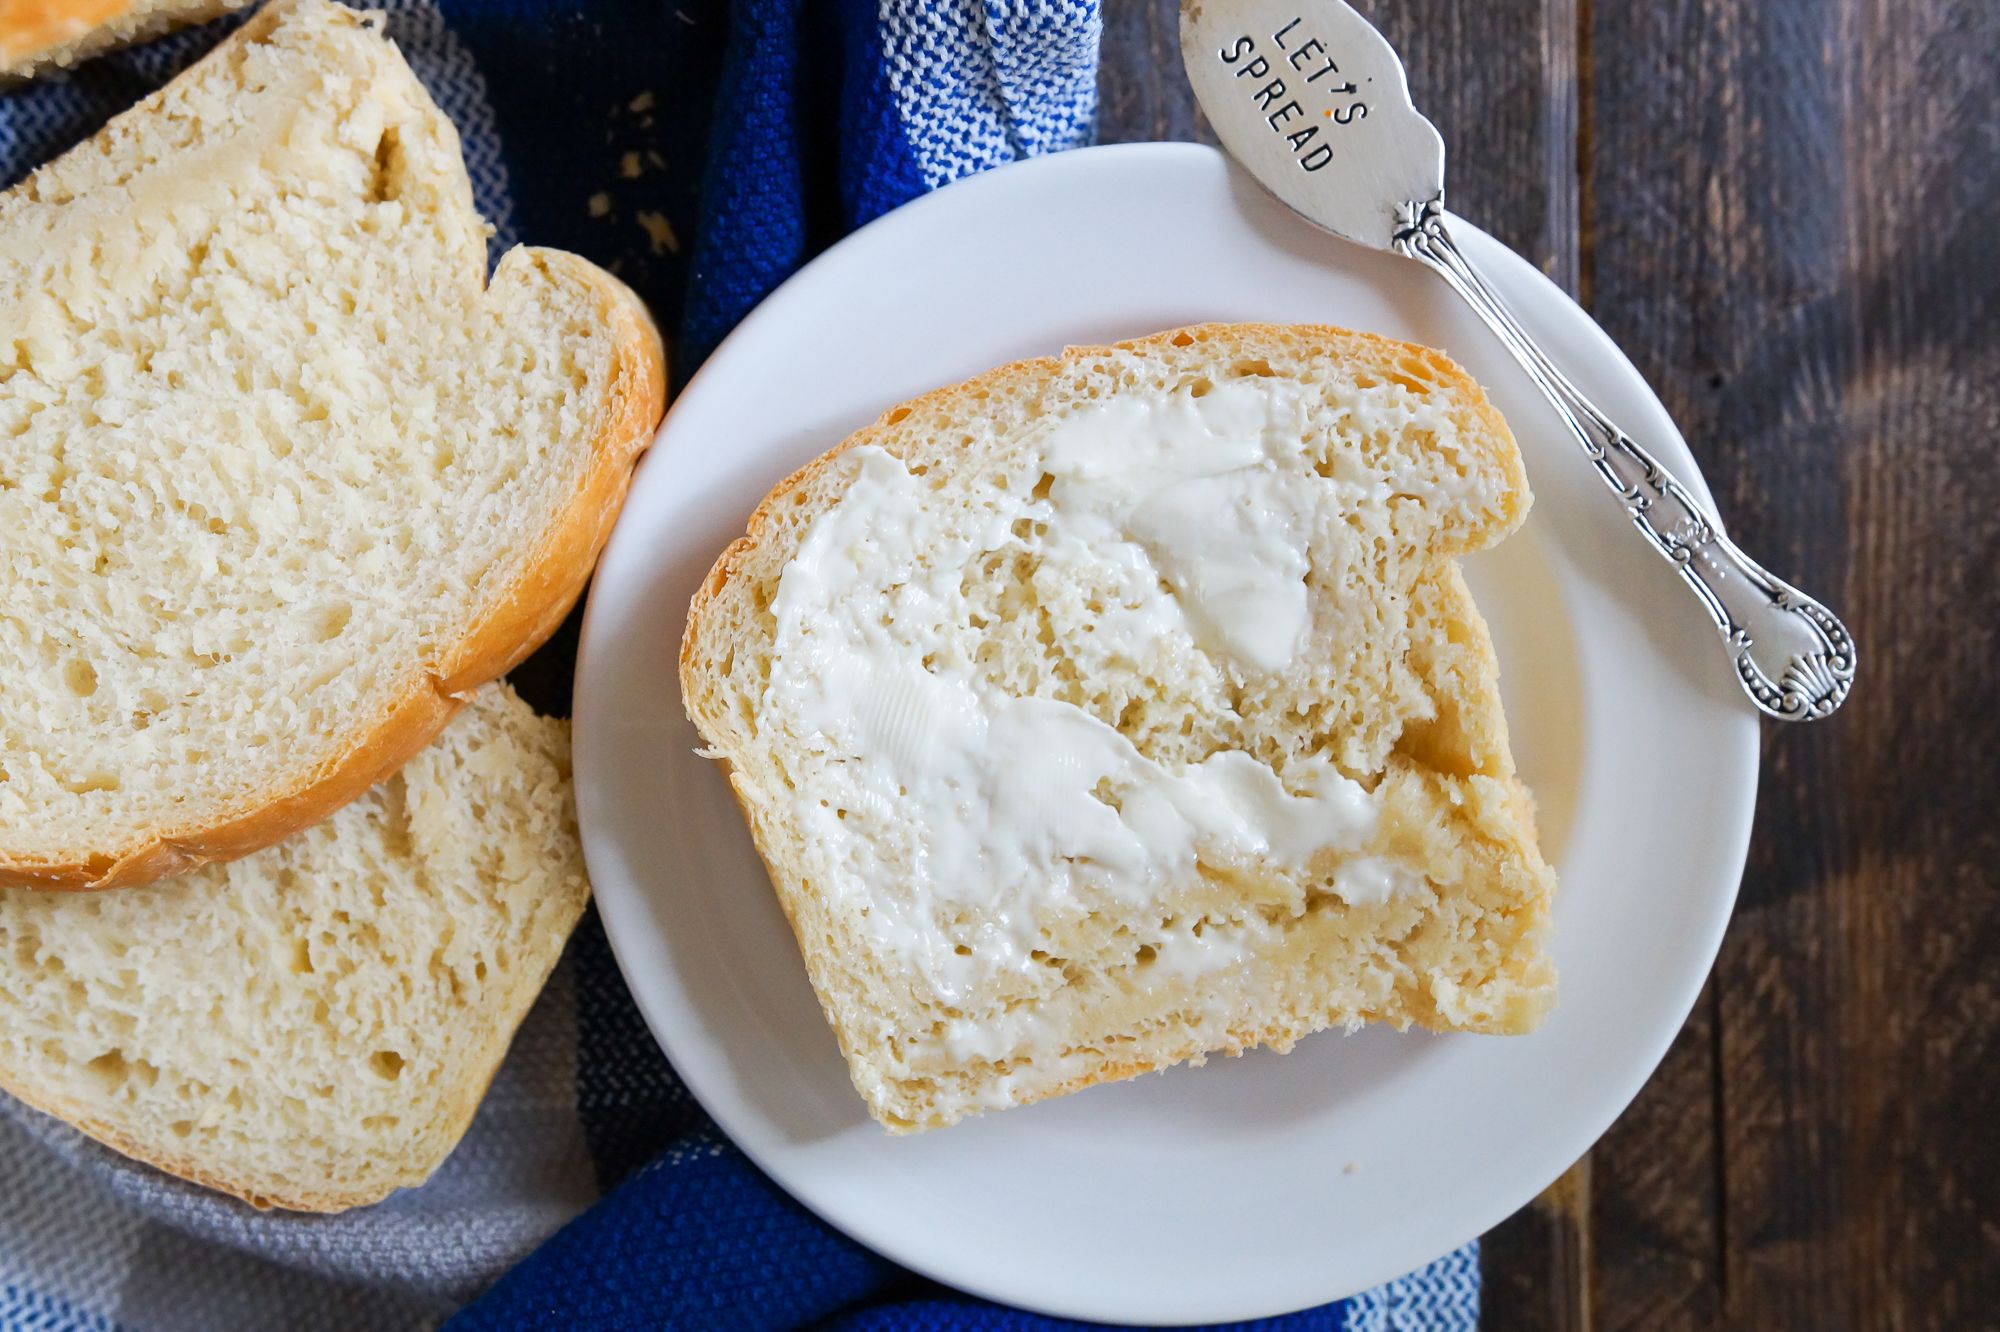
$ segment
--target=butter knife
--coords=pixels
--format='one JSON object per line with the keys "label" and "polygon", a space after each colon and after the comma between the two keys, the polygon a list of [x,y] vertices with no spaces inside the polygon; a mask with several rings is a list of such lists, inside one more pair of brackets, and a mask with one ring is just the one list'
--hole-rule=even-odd
{"label": "butter knife", "polygon": [[1725,536],[1718,519],[1670,471],[1599,409],[1539,346],[1453,239],[1444,212],[1444,143],[1435,128],[1412,105],[1402,62],[1376,28],[1342,0],[1182,0],[1180,44],[1194,92],[1224,146],[1267,190],[1310,222],[1341,237],[1416,260],[1437,272],[1465,300],[1543,392],[1642,536],[1673,567],[1713,618],[1741,686],[1759,710],[1782,721],[1814,720],[1834,713],[1849,693],[1856,662],[1855,644],[1842,622],[1821,603],[1768,572]]}

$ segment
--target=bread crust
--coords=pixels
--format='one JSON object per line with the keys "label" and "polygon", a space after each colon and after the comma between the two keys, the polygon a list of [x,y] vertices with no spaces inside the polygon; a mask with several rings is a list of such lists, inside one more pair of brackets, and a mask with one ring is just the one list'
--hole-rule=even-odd
{"label": "bread crust", "polygon": [[0,0],[0,74],[24,75],[40,61],[67,44],[74,43],[94,29],[113,22],[131,12],[135,0]]}
{"label": "bread crust", "polygon": [[[544,530],[513,583],[444,656],[414,665],[408,686],[373,721],[358,727],[339,755],[288,790],[271,792],[256,807],[216,819],[154,829],[120,848],[83,850],[61,859],[9,859],[0,854],[0,888],[89,891],[141,886],[209,863],[241,858],[317,822],[372,787],[428,744],[459,709],[470,690],[505,673],[548,638],[579,598],[623,501],[638,456],[648,444],[665,408],[665,354],[659,333],[639,298],[618,279],[578,256],[541,247],[517,247],[502,258],[486,291],[535,277],[581,287],[596,298],[600,320],[613,336],[612,370],[590,429],[585,472],[569,499]],[[220,45],[210,59],[265,36],[288,7],[273,5]],[[341,10],[354,23],[372,27],[371,18]],[[161,91],[157,98],[200,69],[199,63]],[[147,102],[124,114],[145,114]]]}
{"label": "bread crust", "polygon": [[211,863],[241,858],[321,820],[398,769],[436,736],[476,687],[505,673],[545,641],[579,598],[625,498],[637,458],[649,443],[665,406],[665,356],[660,337],[638,296],[614,277],[577,256],[549,249],[521,246],[504,256],[493,283],[529,264],[587,283],[601,303],[601,315],[615,335],[613,371],[595,419],[586,474],[513,584],[447,657],[422,666],[413,684],[337,760],[249,813],[215,823],[166,829],[125,850],[48,863],[0,861],[0,888],[91,891],[140,886]]}
{"label": "bread crust", "polygon": [[722,594],[750,551],[758,548],[777,514],[850,449],[873,443],[893,425],[918,408],[979,396],[986,391],[1022,380],[1049,379],[1070,359],[1116,351],[1129,352],[1245,336],[1291,340],[1320,345],[1335,341],[1364,347],[1388,363],[1401,356],[1419,359],[1431,375],[1475,403],[1488,439],[1505,442],[1495,453],[1507,472],[1509,493],[1523,498],[1519,509],[1506,515],[1503,530],[1513,530],[1525,516],[1529,505],[1526,475],[1509,427],[1473,378],[1443,354],[1433,349],[1377,335],[1333,326],[1213,322],[1173,329],[1105,346],[1077,345],[1066,347],[1060,356],[1028,358],[997,367],[971,379],[930,391],[893,407],[774,486],[749,517],[745,534],[725,548],[692,598],[679,656],[679,679],[683,696],[698,727],[710,720],[692,714],[692,668],[709,607]]}
{"label": "bread crust", "polygon": [[[533,927],[525,933],[525,946],[513,954],[518,964],[501,971],[507,987],[484,995],[449,1032],[440,1066],[457,1076],[436,1088],[437,1104],[424,1126],[389,1147],[357,1177],[323,1176],[306,1184],[278,1177],[268,1170],[245,1172],[239,1160],[211,1151],[205,1155],[188,1153],[163,1134],[136,1136],[107,1115],[103,1105],[58,1082],[39,1082],[0,1059],[0,1091],[43,1113],[59,1119],[123,1155],[261,1208],[328,1213],[378,1202],[399,1189],[421,1185],[449,1155],[469,1127],[518,1030],[560,960],[567,942],[589,901],[590,889],[579,857],[560,873],[550,874],[530,910]],[[481,687],[472,702],[507,696],[506,713],[530,714],[504,684]],[[574,854],[573,805],[564,814],[570,851],[557,854]],[[567,784],[567,758],[559,767]]]}
{"label": "bread crust", "polygon": [[71,67],[101,52],[143,40],[175,28],[207,21],[249,4],[252,0],[0,0],[0,86],[59,68]]}
{"label": "bread crust", "polygon": [[[1164,331],[1108,346],[1069,346],[1060,356],[1023,359],[898,404],[777,484],[750,515],[745,533],[724,549],[693,596],[677,664],[684,705],[724,772],[766,867],[825,1014],[872,1115],[893,1133],[915,1132],[955,1120],[892,1118],[861,1084],[858,1061],[847,1047],[848,1032],[820,980],[819,961],[801,941],[819,931],[817,902],[778,868],[758,811],[737,770],[734,746],[747,741],[740,719],[721,704],[723,690],[703,688],[699,675],[709,664],[726,659],[732,645],[715,637],[730,632],[728,615],[716,607],[747,575],[767,573],[771,559],[783,564],[796,552],[782,547],[786,518],[850,448],[878,444],[905,416],[995,395],[1028,382],[1048,383],[1075,361],[1102,354],[1196,347],[1219,359],[1234,353],[1242,343],[1264,348],[1274,342],[1337,351],[1345,360],[1363,362],[1388,377],[1421,376],[1473,408],[1479,429],[1467,436],[1481,447],[1482,462],[1504,475],[1507,505],[1485,529],[1437,549],[1437,573],[1471,604],[1453,560],[1511,533],[1525,517],[1533,500],[1512,432],[1475,380],[1440,351],[1334,326],[1212,323]],[[1023,1096],[1013,1104],[1027,1104],[1156,1071],[1208,1054],[1236,1054],[1265,1045],[1284,1049],[1319,1026],[1298,1014],[1284,1014],[1230,1032],[1220,1048],[1193,1040],[1150,1054],[1113,1061]],[[1531,798],[1512,770],[1503,718],[1495,716],[1491,754],[1505,770],[1502,782],[1528,823]],[[1474,675],[1498,677],[1490,637],[1475,616],[1462,645],[1476,663]],[[1453,1030],[1512,1030],[1502,1021],[1484,1025],[1454,1024]],[[1429,1025],[1420,1014],[1391,1019],[1398,1025]],[[781,548],[764,549],[776,532]]]}

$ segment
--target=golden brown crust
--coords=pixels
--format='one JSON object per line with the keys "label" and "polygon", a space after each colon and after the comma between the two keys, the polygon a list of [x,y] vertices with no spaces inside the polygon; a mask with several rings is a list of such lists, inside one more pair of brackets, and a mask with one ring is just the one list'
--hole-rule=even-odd
{"label": "golden brown crust", "polygon": [[1188,347],[1202,342],[1238,337],[1278,338],[1320,348],[1330,343],[1365,346],[1385,359],[1400,357],[1417,361],[1432,378],[1478,406],[1485,438],[1495,442],[1495,454],[1507,475],[1506,491],[1520,506],[1504,515],[1501,531],[1510,531],[1525,517],[1530,501],[1524,467],[1510,429],[1476,382],[1444,353],[1420,345],[1329,325],[1280,325],[1253,323],[1209,323],[1167,330],[1107,346],[1070,345],[1060,356],[1028,358],[997,367],[960,383],[935,389],[891,408],[775,485],[748,519],[746,533],[724,549],[692,599],[679,656],[679,674],[683,696],[698,727],[706,720],[691,712],[697,692],[691,688],[690,669],[707,608],[723,593],[748,553],[758,547],[775,514],[850,449],[871,443],[912,412],[937,404],[980,395],[983,391],[1021,379],[1049,379],[1069,359],[1113,351],[1143,351],[1161,346]]}
{"label": "golden brown crust", "polygon": [[539,247],[520,247],[504,257],[495,280],[517,262],[564,270],[577,280],[594,285],[604,300],[603,319],[614,331],[618,348],[597,429],[592,465],[521,578],[436,671],[441,693],[460,694],[508,671],[548,638],[569,612],[589,578],[626,495],[637,458],[651,440],[665,407],[665,358],[660,337],[639,298],[622,283],[578,256]]}
{"label": "golden brown crust", "polygon": [[315,823],[358,796],[397,769],[440,732],[465,699],[444,695],[428,684],[399,701],[361,744],[297,789],[244,816],[205,829],[161,835],[118,857],[102,856],[62,867],[0,865],[0,888],[26,888],[68,891],[89,891],[138,886],[190,871],[204,864],[235,859],[255,852]]}
{"label": "golden brown crust", "polygon": [[170,829],[126,851],[62,863],[0,863],[0,888],[89,891],[139,886],[214,862],[241,858],[316,823],[398,769],[436,736],[474,688],[506,672],[548,638],[580,596],[623,502],[637,458],[649,443],[665,405],[664,351],[657,331],[636,295],[616,279],[573,254],[522,247],[504,257],[500,271],[525,262],[557,268],[591,284],[603,300],[603,318],[617,333],[613,372],[593,433],[590,465],[573,496],[547,530],[540,548],[515,583],[447,659],[426,667],[411,689],[340,758],[291,791],[244,815],[211,826]]}
{"label": "golden brown crust", "polygon": [[[1112,351],[1192,348],[1214,341],[1218,359],[1239,352],[1232,344],[1283,345],[1303,352],[1336,354],[1414,389],[1442,392],[1472,407],[1477,427],[1465,433],[1502,479],[1503,505],[1490,522],[1437,547],[1433,576],[1464,594],[1453,557],[1490,544],[1519,525],[1532,501],[1513,433],[1474,380],[1440,351],[1325,325],[1208,324],[1170,330],[1104,347],[1069,347],[1061,356],[1020,360],[895,406],[783,480],[759,503],[741,535],[722,552],[693,597],[678,659],[684,706],[716,756],[732,767],[731,743],[742,739],[738,718],[726,709],[723,691],[703,687],[702,672],[726,657],[732,645],[713,638],[734,622],[716,603],[739,592],[742,579],[766,576],[792,552],[765,549],[775,534],[783,534],[796,502],[811,493],[846,450],[878,442],[908,415],[1020,388],[1023,381],[1049,382],[1075,361]],[[1023,1098],[1024,1104],[1166,1068],[1207,1053],[1237,1054],[1260,1045],[1285,1048],[1317,1027],[1304,1018],[1284,1017],[1251,1029],[1232,1031],[1221,1050],[1191,1040],[1173,1049],[1111,1062]],[[1475,615],[1465,644],[1464,678],[1432,682],[1463,691],[1474,677],[1488,682],[1497,677],[1490,640]],[[1470,768],[1503,770],[1505,786],[1525,809],[1528,793],[1513,776],[1504,723],[1496,717],[1492,729],[1479,737],[1486,748]],[[817,904],[775,872],[773,886],[797,940],[819,933],[811,919]],[[732,770],[729,784],[766,866],[777,866],[753,801]],[[860,1087],[859,1071],[842,1022],[827,1000],[814,953],[800,946],[829,1021]],[[861,1087],[872,1114],[894,1132],[907,1132],[944,1122],[898,1120]],[[1448,1024],[1453,1030],[1516,1030],[1497,1017],[1489,1026],[1461,1021]],[[1397,1026],[1435,1023],[1414,1012],[1385,1017]]]}
{"label": "golden brown crust", "polygon": [[0,83],[15,78],[32,76],[48,67],[70,66],[91,55],[183,25],[207,20],[247,4],[251,0],[0,0]]}
{"label": "golden brown crust", "polygon": [[377,1189],[343,1191],[335,1189],[310,1195],[266,1194],[245,1182],[226,1179],[187,1158],[148,1148],[107,1123],[91,1118],[76,1105],[51,1097],[43,1097],[0,1078],[0,1088],[29,1107],[63,1121],[94,1140],[124,1156],[211,1191],[231,1196],[259,1209],[279,1208],[305,1212],[333,1213],[380,1201],[402,1185],[393,1184]]}
{"label": "golden brown crust", "polygon": [[108,24],[130,13],[134,6],[133,0],[0,0],[0,73],[24,73],[43,54],[77,40],[93,29]]}

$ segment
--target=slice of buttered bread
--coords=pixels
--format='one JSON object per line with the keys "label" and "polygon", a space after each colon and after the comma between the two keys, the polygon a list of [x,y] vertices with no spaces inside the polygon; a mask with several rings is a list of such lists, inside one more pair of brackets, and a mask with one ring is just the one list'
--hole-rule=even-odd
{"label": "slice of buttered bread", "polygon": [[0,890],[0,1087],[134,1157],[261,1205],[327,1212],[366,1203],[424,1181],[460,1139],[512,1037],[554,964],[589,895],[571,806],[566,723],[537,716],[503,684],[490,685],[403,769],[323,822],[251,857],[126,892],[82,895]]}
{"label": "slice of buttered bread", "polygon": [[0,81],[71,66],[96,53],[242,7],[253,0],[0,0]]}
{"label": "slice of buttered bread", "polygon": [[737,792],[856,1083],[876,1118],[896,1130],[927,1127],[1188,1060],[1370,1021],[1487,1033],[1529,1030],[1553,1000],[1554,975],[1543,947],[1554,876],[1538,851],[1530,802],[1513,769],[1490,642],[1454,561],[1517,526],[1530,500],[1513,437],[1474,383],[1437,352],[1331,328],[1209,325],[1012,365],[898,407],[775,489],[695,597],[680,664],[686,706]]}
{"label": "slice of buttered bread", "polygon": [[616,280],[572,255],[521,247],[486,280],[486,228],[475,213],[456,134],[372,20],[324,0],[279,0],[166,88],[0,198],[0,822],[0,885],[76,888],[134,885],[267,846],[360,794],[424,745],[477,685],[500,674],[549,634],[578,595],[663,406],[662,346],[639,301]]}

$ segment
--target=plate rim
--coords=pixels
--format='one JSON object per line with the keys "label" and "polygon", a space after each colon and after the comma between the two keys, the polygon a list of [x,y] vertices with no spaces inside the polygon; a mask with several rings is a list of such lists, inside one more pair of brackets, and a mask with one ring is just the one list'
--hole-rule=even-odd
{"label": "plate rim", "polygon": [[[613,956],[650,1035],[689,1092],[737,1148],[783,1191],[821,1221],[891,1261],[953,1288],[999,1303],[1055,1316],[1168,1325],[1264,1317],[1313,1306],[1368,1290],[1314,1294],[1301,1302],[1291,1292],[1257,1303],[1231,1303],[1163,1317],[1066,1299],[1039,1300],[906,1245],[864,1216],[836,1215],[817,1199],[802,1195],[758,1143],[738,1137],[700,1079],[675,1061],[644,982],[637,979],[626,917],[641,921],[646,911],[640,886],[621,882],[595,895]],[[1018,188],[1025,176],[1090,171],[1109,159],[1157,159],[1163,171],[1185,162],[1222,160],[1238,176],[1242,170],[1217,149],[1189,142],[1150,142],[1091,146],[1007,164],[930,191],[841,238],[781,283],[736,326],[675,396],[632,485],[636,493],[647,468],[660,467],[676,417],[735,344],[750,343],[766,325],[790,317],[790,305],[851,249],[885,231],[922,228],[935,209],[964,206],[973,192]],[[1647,1028],[1649,1059],[1612,1094],[1607,1093],[1575,1155],[1519,1200],[1466,1211],[1471,1228],[1458,1245],[1483,1235],[1537,1195],[1593,1147],[1656,1073],[1707,984],[1736,904],[1748,855],[1760,775],[1761,726],[1746,708],[1730,770],[1744,783],[1744,799],[1729,808],[1730,826],[1710,829],[1729,869],[1698,934],[1704,963],[1681,974],[1671,996],[1663,994],[1657,1031]],[[1564,307],[1575,332],[1642,391],[1652,428],[1664,428],[1664,450],[1697,495],[1713,500],[1704,475],[1650,384],[1593,317],[1536,267],[1475,225],[1453,214],[1453,227],[1481,261],[1506,268],[1509,288],[1524,283],[1537,293],[1529,318],[1547,301]],[[590,809],[597,805],[598,784],[583,777],[593,762],[596,709],[587,680],[607,632],[597,627],[601,600],[594,580],[583,620],[576,667],[573,738],[579,832],[594,885],[615,857],[595,844]],[[607,561],[620,535],[615,529],[603,555]]]}

